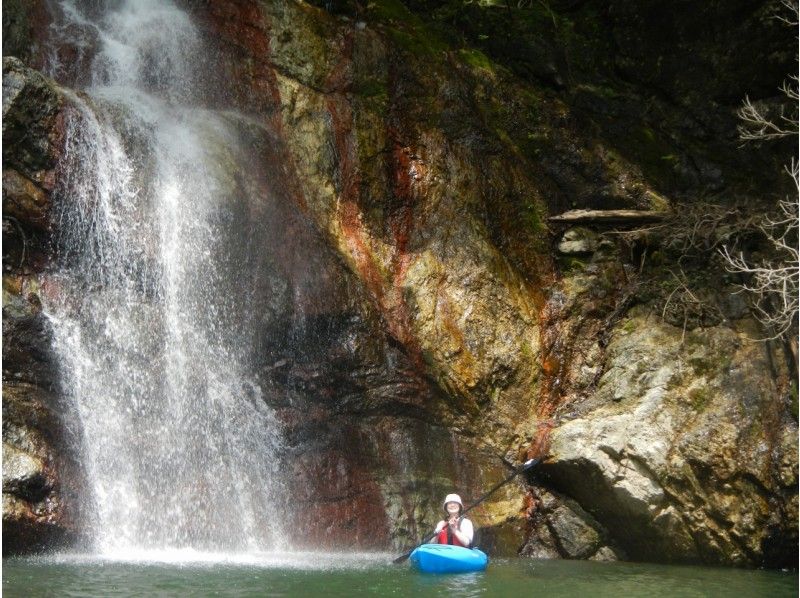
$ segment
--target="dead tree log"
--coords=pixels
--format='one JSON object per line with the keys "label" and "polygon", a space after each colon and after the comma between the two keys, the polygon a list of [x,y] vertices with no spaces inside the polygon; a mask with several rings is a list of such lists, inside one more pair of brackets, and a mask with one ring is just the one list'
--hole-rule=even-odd
{"label": "dead tree log", "polygon": [[565,212],[561,214],[549,217],[548,221],[554,224],[571,225],[598,225],[631,226],[661,222],[667,218],[669,212],[657,211],[633,210],[595,210],[579,209]]}

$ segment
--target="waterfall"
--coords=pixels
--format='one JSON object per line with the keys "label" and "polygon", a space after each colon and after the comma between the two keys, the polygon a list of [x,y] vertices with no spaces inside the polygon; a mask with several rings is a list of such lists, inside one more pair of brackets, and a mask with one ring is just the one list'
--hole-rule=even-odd
{"label": "waterfall", "polygon": [[[257,377],[258,316],[265,311],[259,278],[264,256],[259,255],[258,231],[265,216],[258,185],[248,184],[246,166],[255,159],[234,125],[236,116],[201,107],[203,40],[189,17],[169,0],[123,0],[98,3],[61,0],[52,44],[71,43],[75,63],[59,62],[54,51],[47,72],[60,81],[85,83],[73,97],[56,195],[58,214],[58,255],[45,308],[53,328],[63,387],[80,420],[81,451],[89,486],[87,526],[94,550],[104,554],[177,549],[248,552],[284,547],[285,493],[280,472],[281,430]],[[86,73],[69,72],[79,62],[86,62]]]}

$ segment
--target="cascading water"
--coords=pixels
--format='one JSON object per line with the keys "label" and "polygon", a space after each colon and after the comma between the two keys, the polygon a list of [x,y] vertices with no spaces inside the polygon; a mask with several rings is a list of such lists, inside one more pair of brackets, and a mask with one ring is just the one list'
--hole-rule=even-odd
{"label": "cascading water", "polygon": [[[47,312],[52,321],[65,389],[81,420],[82,453],[92,497],[88,526],[95,550],[105,554],[188,548],[207,551],[246,552],[269,550],[285,543],[281,523],[285,507],[278,464],[281,441],[280,427],[265,401],[255,373],[254,356],[258,349],[259,267],[256,232],[264,217],[257,194],[236,170],[252,159],[231,122],[232,116],[200,108],[196,91],[200,82],[194,65],[203,52],[201,38],[188,16],[167,0],[126,0],[83,4],[64,0],[59,5],[64,17],[54,27],[53,39],[69,42],[92,67],[81,78],[87,81],[84,94],[75,95],[57,194],[59,209],[59,260]],[[52,59],[49,71],[54,78],[67,78],[68,65]]]}

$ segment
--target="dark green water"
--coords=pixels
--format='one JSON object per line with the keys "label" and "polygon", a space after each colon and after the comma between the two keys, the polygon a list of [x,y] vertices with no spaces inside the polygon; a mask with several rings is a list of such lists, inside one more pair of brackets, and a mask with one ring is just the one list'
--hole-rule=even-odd
{"label": "dark green water", "polygon": [[595,597],[794,597],[798,595],[798,573],[790,573],[618,563],[602,563],[567,561],[493,560],[486,573],[436,576],[416,573],[407,566],[391,565],[391,555],[279,555],[223,561],[209,559],[205,562],[174,560],[170,563],[110,561],[87,557],[57,557],[33,559],[3,559],[3,595],[7,597],[65,596],[98,597],[133,596],[452,596],[463,598],[479,596]]}

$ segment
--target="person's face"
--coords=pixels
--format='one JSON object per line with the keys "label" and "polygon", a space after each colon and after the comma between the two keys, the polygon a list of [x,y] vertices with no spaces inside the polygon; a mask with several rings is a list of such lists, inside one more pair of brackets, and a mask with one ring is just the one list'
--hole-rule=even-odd
{"label": "person's face", "polygon": [[446,510],[449,515],[456,515],[458,514],[460,510],[460,506],[458,503],[454,502],[448,502],[445,506]]}

